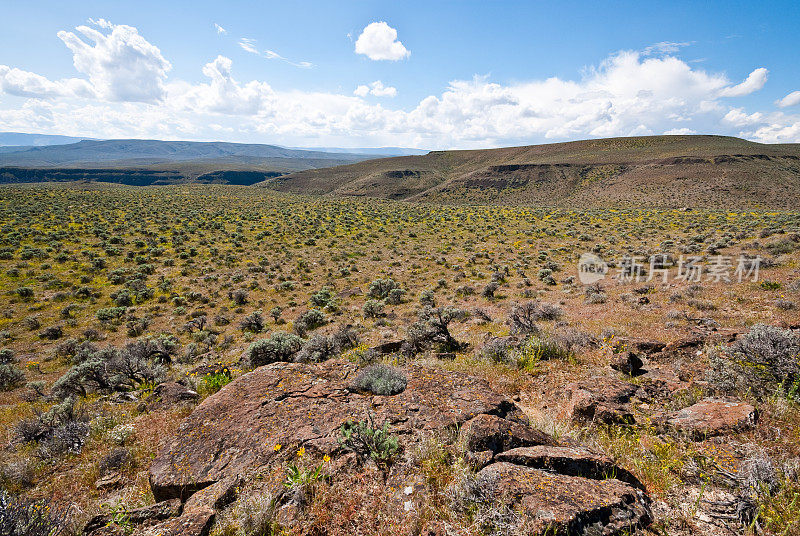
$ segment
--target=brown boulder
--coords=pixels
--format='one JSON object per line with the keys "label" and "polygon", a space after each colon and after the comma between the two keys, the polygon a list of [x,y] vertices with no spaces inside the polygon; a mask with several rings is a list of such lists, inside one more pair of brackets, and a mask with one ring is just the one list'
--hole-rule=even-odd
{"label": "brown boulder", "polygon": [[486,381],[458,373],[412,365],[403,368],[408,380],[406,390],[394,396],[368,395],[350,392],[347,387],[358,370],[357,365],[341,360],[332,360],[321,364],[277,363],[262,367],[237,379],[201,403],[181,425],[176,437],[156,457],[149,470],[150,484],[156,500],[178,497],[185,499],[197,491],[226,478],[245,474],[250,470],[270,466],[281,453],[275,450],[276,444],[287,450],[302,445],[311,453],[327,453],[338,449],[339,427],[348,420],[365,418],[370,410],[376,423],[388,422],[392,433],[397,434],[405,441],[413,432],[439,430],[452,426],[459,426],[481,413],[502,417],[516,409],[513,403],[490,389]]}
{"label": "brown boulder", "polygon": [[567,395],[568,399],[567,412],[572,420],[581,422],[594,421],[610,424],[633,424],[635,420],[629,406],[630,400],[638,391],[638,386],[610,377],[597,377],[584,382],[570,384],[567,388]]}
{"label": "brown boulder", "polygon": [[190,403],[198,399],[199,397],[198,393],[179,383],[175,382],[166,382],[156,386],[152,393],[144,402],[148,410],[165,409],[179,404]]}
{"label": "brown boulder", "polygon": [[686,433],[695,438],[701,439],[706,437],[746,430],[753,427],[757,418],[756,409],[751,405],[746,403],[719,399],[709,398],[701,401],[691,406],[669,414],[666,418],[666,425],[678,431]]}
{"label": "brown boulder", "polygon": [[[161,521],[179,515],[181,510],[181,502],[177,499],[164,501],[145,507],[136,509],[126,512],[128,522],[132,525],[152,524],[154,522]],[[101,531],[111,523],[113,518],[111,514],[101,514],[93,517],[84,527],[83,534],[93,536],[107,533]]]}
{"label": "brown boulder", "polygon": [[520,528],[527,534],[536,535],[555,534],[598,535],[608,536],[630,532],[648,525],[652,519],[647,496],[642,491],[616,479],[598,480],[551,472],[504,462],[499,462],[488,466],[478,473],[478,480],[487,486],[490,496],[520,515]]}
{"label": "brown boulder", "polygon": [[536,446],[516,448],[499,454],[494,459],[499,462],[506,462],[565,475],[576,476],[598,480],[613,478],[629,484],[639,489],[645,489],[636,477],[628,471],[616,465],[611,459],[580,447],[568,447],[540,445]]}
{"label": "brown boulder", "polygon": [[639,373],[643,365],[643,362],[638,355],[630,351],[625,351],[618,354],[615,354],[610,364],[611,368],[631,376]]}
{"label": "brown boulder", "polygon": [[484,466],[497,454],[511,449],[536,445],[555,445],[554,437],[533,429],[523,424],[500,418],[494,415],[483,414],[477,416],[464,424],[459,433],[459,440],[468,453],[472,455],[473,462],[480,467]]}

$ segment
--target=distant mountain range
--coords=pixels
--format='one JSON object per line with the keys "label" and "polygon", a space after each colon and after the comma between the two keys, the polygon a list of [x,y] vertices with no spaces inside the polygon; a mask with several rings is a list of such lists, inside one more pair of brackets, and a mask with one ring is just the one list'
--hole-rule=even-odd
{"label": "distant mountain range", "polygon": [[[272,145],[217,142],[197,142],[124,139],[120,140],[83,140],[71,143],[37,146],[33,145],[0,147],[0,182],[24,182],[82,180],[95,180],[139,185],[198,181],[249,184],[290,172],[353,163],[377,157],[375,154],[293,149]],[[32,142],[37,140],[8,134],[7,140],[19,142]]]}
{"label": "distant mountain range", "polygon": [[421,156],[406,156],[369,160],[328,169],[311,169],[269,178],[259,186],[281,191],[317,195],[340,196],[362,196],[423,202],[510,205],[559,206],[567,208],[618,207],[699,208],[735,208],[800,209],[800,144],[762,144],[731,137],[697,135],[693,136],[657,136],[599,139],[562,143],[493,149],[457,151],[433,151]]}
{"label": "distant mountain range", "polygon": [[92,139],[94,138],[85,138],[56,135],[40,134],[19,133],[13,132],[0,132],[0,146],[34,146],[57,145],[75,143],[83,140]]}

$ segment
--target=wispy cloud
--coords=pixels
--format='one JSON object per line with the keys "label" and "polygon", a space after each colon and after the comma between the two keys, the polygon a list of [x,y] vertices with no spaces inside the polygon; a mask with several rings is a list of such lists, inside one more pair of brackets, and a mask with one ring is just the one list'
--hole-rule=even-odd
{"label": "wispy cloud", "polygon": [[299,68],[309,68],[313,67],[313,63],[305,61],[296,62],[288,59],[273,50],[266,49],[262,51],[258,49],[255,39],[247,38],[241,38],[238,42],[239,46],[244,50],[248,52],[271,60],[274,59],[282,61]]}
{"label": "wispy cloud", "polygon": [[227,34],[227,30],[217,23],[214,23],[214,26],[217,32],[217,34],[221,35],[225,35]]}
{"label": "wispy cloud", "polygon": [[644,48],[641,54],[645,56],[663,54],[673,54],[677,52],[681,49],[692,45],[694,42],[678,42],[662,41]]}

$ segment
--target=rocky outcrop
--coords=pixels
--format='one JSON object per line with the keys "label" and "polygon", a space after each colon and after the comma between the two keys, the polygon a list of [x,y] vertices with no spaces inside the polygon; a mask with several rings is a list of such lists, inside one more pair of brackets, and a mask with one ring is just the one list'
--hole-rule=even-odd
{"label": "rocky outcrop", "polygon": [[752,405],[741,402],[722,399],[708,398],[693,405],[670,414],[661,419],[667,427],[689,435],[696,439],[742,431],[752,428],[756,422],[757,414],[756,410]]}
{"label": "rocky outcrop", "polygon": [[647,497],[643,492],[627,483],[611,478],[602,480],[555,472],[504,462],[496,462],[478,472],[478,479],[488,487],[487,493],[502,505],[517,513],[519,529],[523,529],[525,534],[541,536],[548,535],[599,535],[608,536],[631,532],[650,523],[652,518]]}
{"label": "rocky outcrop", "polygon": [[633,424],[635,420],[629,405],[631,398],[640,390],[638,386],[609,377],[598,377],[585,381],[571,384],[567,386],[567,414],[573,421],[584,422],[594,421],[610,424]]}
{"label": "rocky outcrop", "polygon": [[643,366],[643,361],[638,355],[630,351],[625,351],[615,355],[612,359],[610,364],[611,368],[623,373],[631,376],[636,375],[640,372]]}
{"label": "rocky outcrop", "polygon": [[587,449],[580,447],[552,446],[540,445],[538,446],[515,448],[499,454],[494,459],[499,462],[506,462],[565,475],[578,476],[599,480],[613,478],[629,484],[638,489],[645,489],[635,476],[628,471],[620,467],[609,458],[592,452]]}
{"label": "rocky outcrop", "polygon": [[319,364],[274,363],[244,375],[201,403],[181,425],[175,439],[159,453],[149,469],[151,489],[157,501],[177,497],[185,499],[195,492],[226,478],[271,465],[281,447],[293,448],[301,445],[313,452],[332,453],[338,448],[339,429],[345,421],[363,419],[371,412],[376,423],[388,422],[393,433],[404,437],[416,432],[433,431],[463,424],[477,415],[489,414],[504,418],[517,409],[513,403],[490,389],[485,381],[458,373],[413,366],[403,368],[408,380],[406,390],[394,396],[368,395],[350,392],[347,388],[358,369],[354,364],[339,359]]}
{"label": "rocky outcrop", "polygon": [[199,397],[198,393],[179,383],[175,382],[166,382],[156,386],[151,394],[144,402],[146,409],[150,411],[167,408],[181,404],[188,404],[196,401]]}
{"label": "rocky outcrop", "polygon": [[512,449],[537,445],[556,445],[554,437],[519,423],[500,418],[496,416],[483,414],[476,417],[467,422],[461,429],[459,435],[459,440],[466,451],[469,459],[475,466],[482,467],[489,463],[497,454]]}
{"label": "rocky outcrop", "polygon": [[[555,438],[527,426],[515,404],[490,389],[485,381],[459,373],[411,365],[402,369],[408,380],[404,392],[391,396],[367,395],[347,390],[358,369],[353,363],[335,360],[319,364],[275,363],[246,374],[200,404],[182,424],[174,440],[159,453],[150,469],[150,482],[155,499],[182,502],[181,512],[152,527],[162,535],[206,535],[218,510],[233,500],[241,478],[253,471],[282,472],[283,452],[303,446],[309,454],[333,453],[332,474],[348,468],[342,464],[352,455],[339,456],[339,427],[348,420],[364,418],[369,410],[375,423],[389,422],[392,431],[407,447],[429,433],[459,428],[459,441],[480,470],[478,480],[491,484],[486,491],[500,504],[520,513],[520,528],[531,534],[590,534],[611,535],[650,523],[649,501],[636,477],[609,459],[581,448],[559,446]],[[278,511],[278,517],[289,526],[300,521],[297,506],[288,501]],[[618,399],[631,395],[616,384],[610,388]],[[430,525],[429,532],[436,534],[436,526]]]}

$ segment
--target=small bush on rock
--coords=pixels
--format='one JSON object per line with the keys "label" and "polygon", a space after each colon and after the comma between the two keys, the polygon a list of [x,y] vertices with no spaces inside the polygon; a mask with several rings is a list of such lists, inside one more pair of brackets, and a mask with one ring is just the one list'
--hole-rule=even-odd
{"label": "small bush on rock", "polygon": [[381,364],[374,364],[363,369],[354,380],[351,386],[354,391],[369,392],[378,395],[395,395],[404,391],[407,384],[407,378],[403,372],[397,368]]}
{"label": "small bush on rock", "polygon": [[301,349],[303,343],[303,339],[296,335],[282,332],[276,332],[267,339],[256,341],[251,344],[247,352],[247,357],[250,364],[254,367],[265,365],[281,361],[290,361],[293,355]]}

